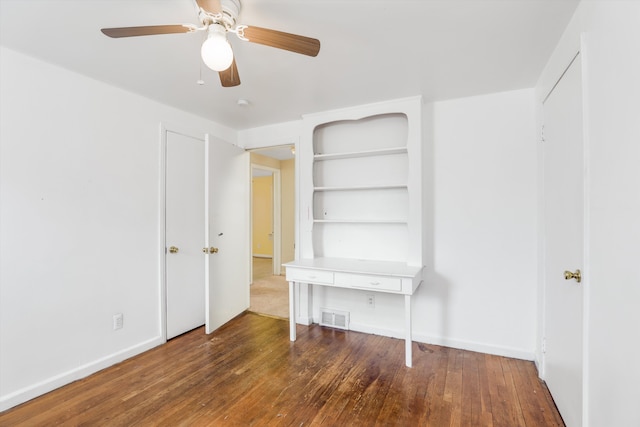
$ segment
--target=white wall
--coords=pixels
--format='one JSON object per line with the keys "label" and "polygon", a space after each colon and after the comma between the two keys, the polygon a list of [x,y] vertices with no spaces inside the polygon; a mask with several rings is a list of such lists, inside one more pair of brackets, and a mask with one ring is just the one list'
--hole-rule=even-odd
{"label": "white wall", "polygon": [[[0,66],[0,343],[0,410],[4,409],[156,345],[162,343],[160,303],[160,122],[203,134],[207,131],[227,140],[235,139],[235,132],[222,126],[6,49],[2,47]],[[112,331],[112,315],[124,313],[124,329]]]}
{"label": "white wall", "polygon": [[299,140],[302,123],[301,119],[295,121],[280,123],[242,130],[238,131],[238,145],[247,149],[277,146],[284,145],[296,145]]}
{"label": "white wall", "polygon": [[414,322],[416,339],[461,348],[532,359],[535,345],[536,285],[536,151],[534,135],[533,90],[521,90],[435,103],[433,107],[433,196],[431,213],[424,216],[433,239],[433,269],[427,271],[427,277],[415,300]]}
{"label": "white wall", "polygon": [[640,81],[640,1],[591,1],[582,2],[543,74],[538,87],[540,94],[549,83],[548,75],[560,67],[581,36],[584,40],[583,48],[587,167],[586,171],[587,225],[585,238],[586,252],[584,282],[585,302],[584,425],[589,426],[640,426],[640,413],[637,408],[640,365],[634,361],[640,352],[638,336],[640,321],[640,271],[637,267],[640,244]]}

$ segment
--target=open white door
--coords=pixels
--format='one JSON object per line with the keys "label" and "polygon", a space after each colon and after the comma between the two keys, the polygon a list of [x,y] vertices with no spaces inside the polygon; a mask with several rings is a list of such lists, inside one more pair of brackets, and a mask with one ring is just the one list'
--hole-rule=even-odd
{"label": "open white door", "polygon": [[573,273],[584,270],[583,265],[584,213],[582,105],[582,86],[580,56],[578,55],[568,68],[544,103],[544,187],[545,265],[544,318],[545,328],[544,379],[567,426],[582,426],[583,309],[583,286],[580,279],[573,277]]}
{"label": "open white door", "polygon": [[250,282],[249,211],[249,193],[250,169],[249,154],[242,149],[207,135],[209,170],[208,192],[209,196],[208,215],[209,224],[208,245],[211,249],[209,255],[208,285],[206,291],[206,333],[210,333],[248,308],[250,304],[249,287]]}

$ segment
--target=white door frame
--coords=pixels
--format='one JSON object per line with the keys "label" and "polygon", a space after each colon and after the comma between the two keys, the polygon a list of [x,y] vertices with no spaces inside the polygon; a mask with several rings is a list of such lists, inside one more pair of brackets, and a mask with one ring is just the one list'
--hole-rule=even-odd
{"label": "white door frame", "polygon": [[[205,221],[204,228],[206,243],[205,247],[209,245],[208,238],[208,185],[209,167],[208,162],[209,144],[205,133],[200,134],[171,125],[167,125],[160,123],[160,171],[159,212],[159,256],[160,302],[159,300],[160,329],[159,334],[163,342],[167,342],[167,287],[166,264],[166,191],[167,141],[167,133],[171,132],[195,139],[200,139],[204,141],[205,153],[204,165],[205,195]],[[209,262],[208,257],[204,257],[205,281],[203,284],[203,302],[205,302],[205,293],[209,279]]]}
{"label": "white door frame", "polygon": [[[273,181],[273,202],[272,206],[273,214],[273,246],[272,271],[274,275],[281,275],[281,185],[281,173],[280,169],[270,167],[254,163],[251,163],[250,171],[251,175],[249,178],[251,183],[254,169],[265,170],[272,173]],[[250,228],[250,248],[253,248],[253,184],[250,187]],[[253,263],[250,262],[251,269],[250,272],[250,277],[253,278]]]}

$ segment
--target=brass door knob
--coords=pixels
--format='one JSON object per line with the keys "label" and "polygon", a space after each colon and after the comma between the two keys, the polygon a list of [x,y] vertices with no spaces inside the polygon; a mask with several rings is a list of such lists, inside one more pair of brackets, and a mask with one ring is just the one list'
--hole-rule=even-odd
{"label": "brass door knob", "polygon": [[172,253],[178,253],[179,249],[179,248],[174,246],[170,246],[169,248],[169,252]]}
{"label": "brass door knob", "polygon": [[209,247],[209,253],[214,254],[214,253],[218,253],[219,249],[215,247],[211,247],[210,249]]}
{"label": "brass door knob", "polygon": [[564,276],[565,280],[569,280],[574,279],[579,283],[581,282],[581,272],[579,269],[574,272],[566,271],[564,272]]}
{"label": "brass door knob", "polygon": [[209,252],[209,248],[206,247],[202,249],[202,252],[206,254],[210,253]]}

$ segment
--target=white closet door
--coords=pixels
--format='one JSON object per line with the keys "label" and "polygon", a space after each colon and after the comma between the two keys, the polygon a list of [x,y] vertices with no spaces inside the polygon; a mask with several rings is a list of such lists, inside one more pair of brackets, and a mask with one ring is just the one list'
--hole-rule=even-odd
{"label": "white closet door", "polygon": [[166,309],[166,332],[169,339],[205,324],[205,260],[202,252],[205,242],[205,144],[203,139],[197,139],[167,130],[166,137],[166,279],[167,294]]}
{"label": "white closet door", "polygon": [[546,349],[544,356],[544,377],[559,410],[567,426],[580,426],[582,422],[583,313],[583,286],[575,279],[565,279],[565,271],[574,273],[578,270],[583,271],[584,199],[583,173],[584,167],[583,152],[581,60],[578,54],[544,104],[544,183],[545,205],[544,219],[545,233],[545,296],[544,300]]}

